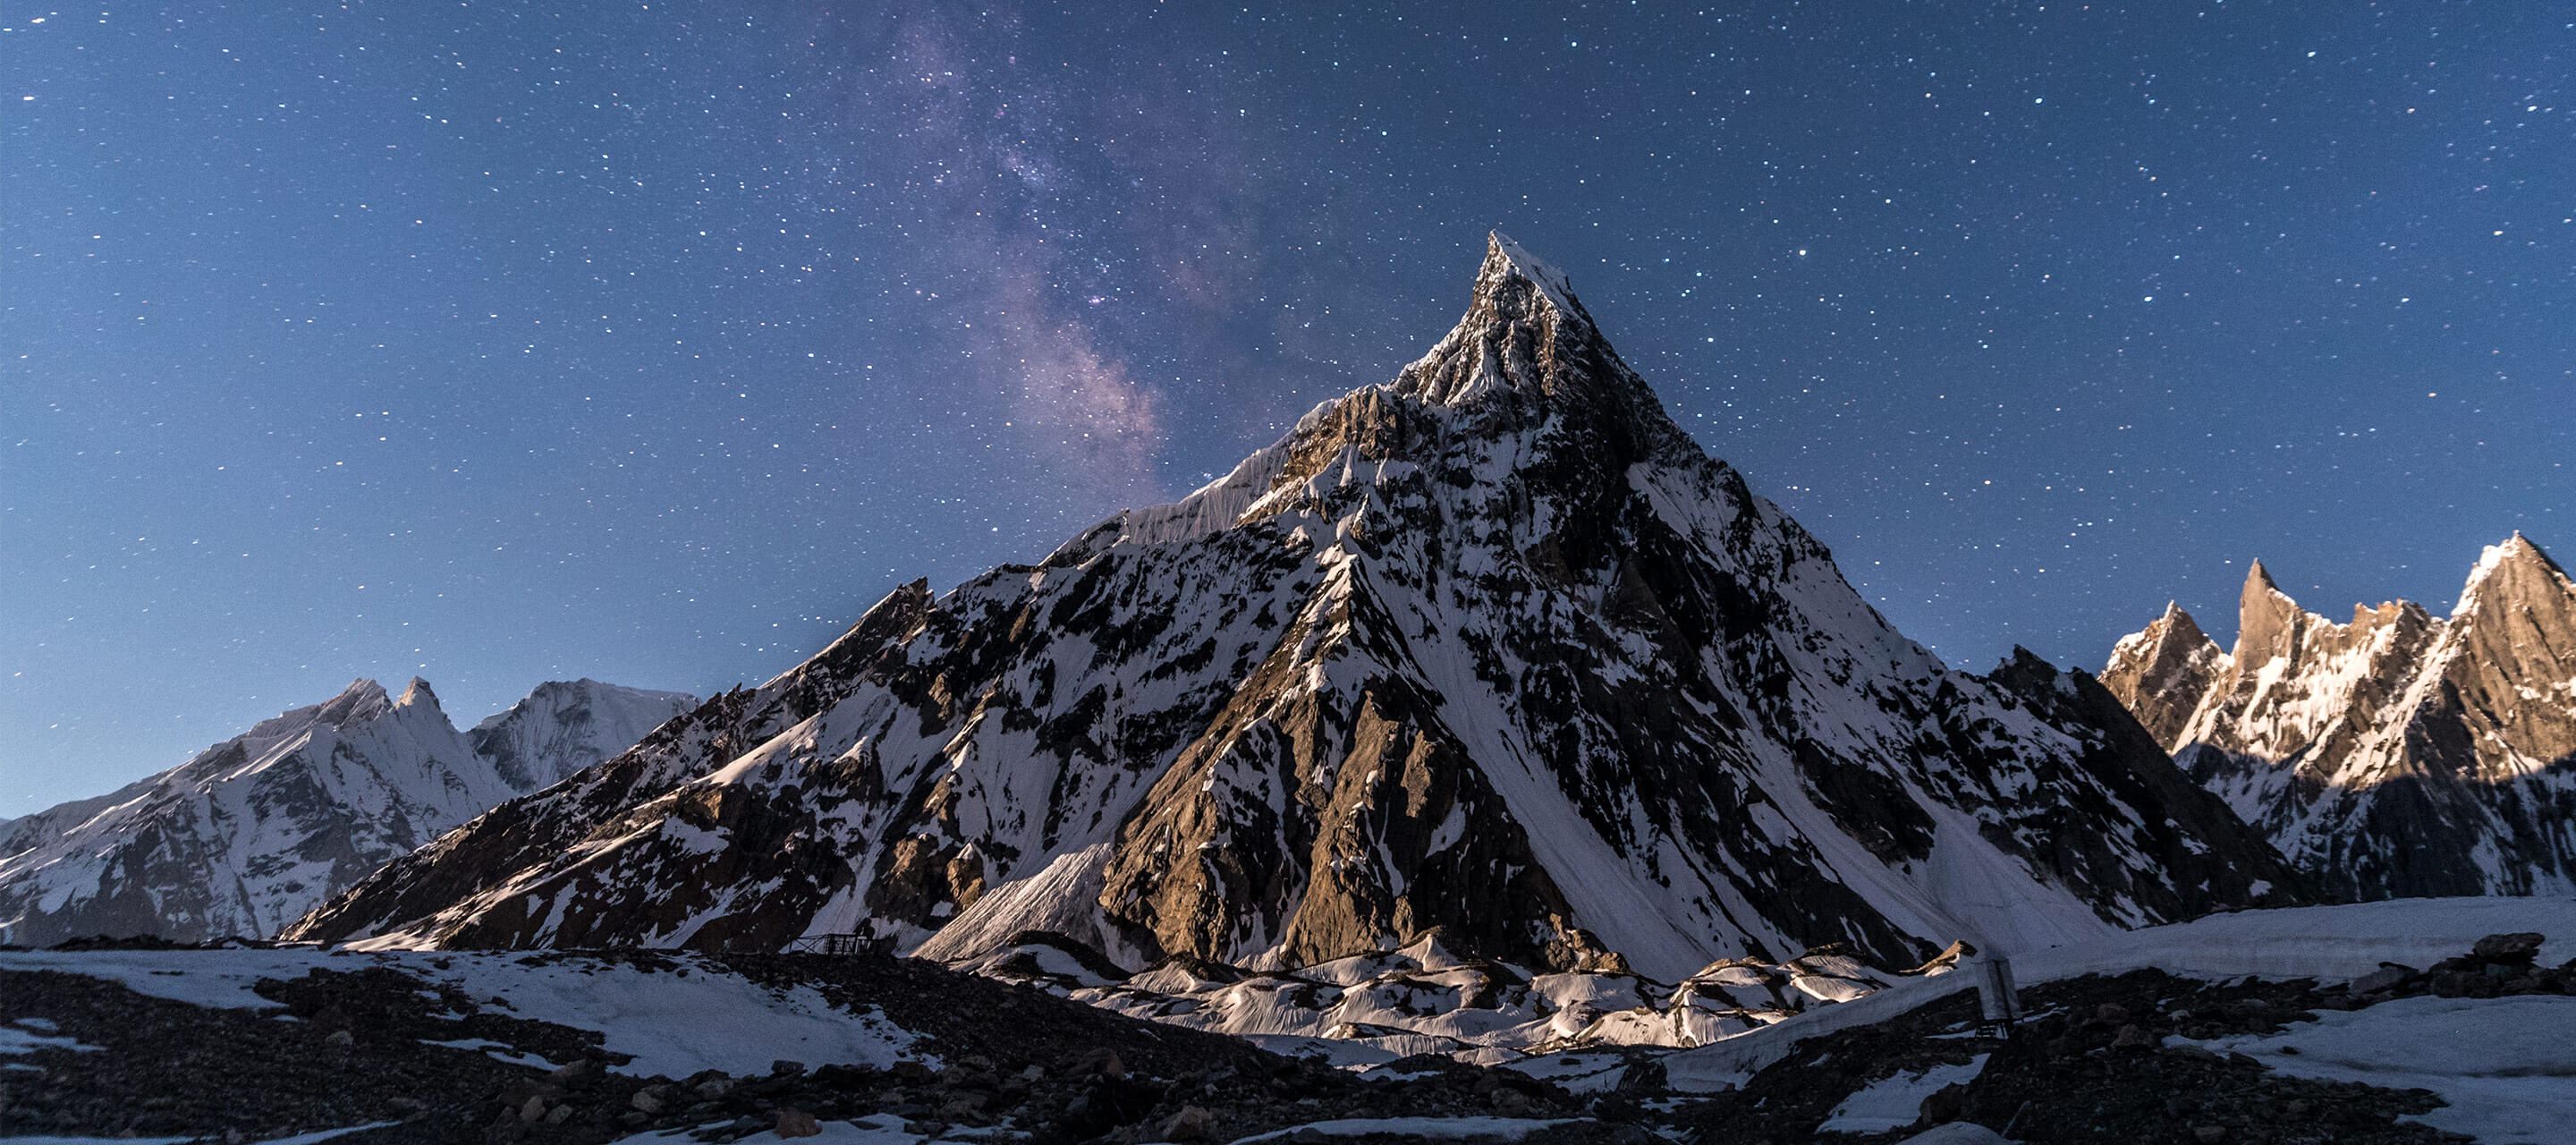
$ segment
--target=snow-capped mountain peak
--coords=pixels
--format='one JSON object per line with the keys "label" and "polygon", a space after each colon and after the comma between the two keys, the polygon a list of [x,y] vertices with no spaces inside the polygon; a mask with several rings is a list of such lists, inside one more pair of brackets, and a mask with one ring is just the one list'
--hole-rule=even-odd
{"label": "snow-capped mountain peak", "polygon": [[332,699],[314,707],[292,710],[255,725],[249,734],[254,737],[272,737],[284,733],[286,728],[318,722],[335,726],[370,720],[392,707],[392,700],[376,680],[364,678],[354,680]]}
{"label": "snow-capped mountain peak", "polygon": [[417,676],[412,678],[400,698],[394,702],[396,707],[411,707],[417,705],[423,705],[432,710],[440,710],[438,698],[428,681]]}
{"label": "snow-capped mountain peak", "polygon": [[512,724],[505,758],[488,757],[452,727],[428,682],[415,677],[397,701],[374,680],[361,678],[322,704],[289,710],[198,754],[186,763],[101,797],[74,801],[12,821],[0,833],[0,941],[35,944],[79,936],[153,934],[175,939],[268,935],[382,864],[510,797],[537,789],[638,739],[656,724],[695,705],[688,697],[597,684],[551,685],[477,729],[478,733],[568,689],[587,686],[577,710],[552,701]]}
{"label": "snow-capped mountain peak", "polygon": [[515,792],[524,793],[556,783],[629,747],[659,724],[696,706],[695,698],[684,694],[613,686],[586,677],[576,681],[546,681],[509,709],[483,720],[464,734],[469,744]]}
{"label": "snow-capped mountain peak", "polygon": [[1550,303],[1561,312],[1578,317],[1588,325],[1589,316],[1580,312],[1573,302],[1570,280],[1561,270],[1533,255],[1520,245],[1497,230],[1489,233],[1489,265],[1480,271],[1480,280],[1494,269],[1491,261],[1499,259],[1505,269],[1526,279],[1539,288]]}
{"label": "snow-capped mountain peak", "polygon": [[814,660],[764,685],[723,696],[567,784],[509,803],[321,907],[292,933],[403,944],[777,947],[802,934],[872,930],[945,957],[972,957],[1032,928],[1053,931],[1134,968],[1167,956],[1286,967],[1405,945],[1437,930],[1448,950],[1554,968],[1619,966],[1678,979],[1720,958],[1782,956],[1837,940],[1890,964],[1919,961],[1956,938],[2031,946],[2241,902],[2292,879],[2269,848],[2189,783],[2090,679],[2028,660],[1991,679],[1953,671],[1887,625],[1842,579],[1822,545],[1689,439],[1596,329],[1564,278],[1495,234],[1459,325],[1394,380],[1321,404],[1284,437],[1179,503],[1121,513],[1029,565],[1004,565],[936,597],[922,584],[897,590]]}
{"label": "snow-capped mountain peak", "polygon": [[1609,363],[1615,357],[1563,274],[1496,232],[1489,236],[1486,256],[1478,272],[1467,311],[1453,329],[1423,357],[1405,367],[1385,390],[1435,408],[1475,408],[1501,394],[1517,395],[1525,401],[1586,399],[1659,404],[1632,372]]}

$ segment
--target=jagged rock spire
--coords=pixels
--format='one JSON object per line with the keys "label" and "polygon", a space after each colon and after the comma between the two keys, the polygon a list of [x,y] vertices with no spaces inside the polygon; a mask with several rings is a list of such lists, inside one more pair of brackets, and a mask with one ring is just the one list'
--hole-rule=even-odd
{"label": "jagged rock spire", "polygon": [[2305,613],[2291,597],[2281,591],[2261,560],[2251,561],[2240,597],[2239,629],[2234,656],[2239,663],[2255,661],[2294,654]]}

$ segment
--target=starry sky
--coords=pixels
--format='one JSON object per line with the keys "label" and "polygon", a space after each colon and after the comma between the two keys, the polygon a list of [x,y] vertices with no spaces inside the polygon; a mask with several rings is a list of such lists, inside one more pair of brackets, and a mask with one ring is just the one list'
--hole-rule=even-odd
{"label": "starry sky", "polygon": [[0,816],[107,790],[362,677],[429,677],[462,727],[547,679],[581,676],[706,694],[791,667],[893,586],[1033,558],[1118,507],[1172,499],[1273,438],[1315,401],[1390,378],[1456,321],[1490,227],[1554,261],[1681,424],[1824,539],[1867,598],[1952,663],[1981,670],[2016,644],[2085,667],[2177,598],[2225,641],[2248,557],[2321,612],[2398,596],[2446,610],[2480,548],[2519,530],[2568,559],[2576,538],[2576,11],[2561,3],[1800,4],[990,5],[283,3],[10,8],[0,44]]}

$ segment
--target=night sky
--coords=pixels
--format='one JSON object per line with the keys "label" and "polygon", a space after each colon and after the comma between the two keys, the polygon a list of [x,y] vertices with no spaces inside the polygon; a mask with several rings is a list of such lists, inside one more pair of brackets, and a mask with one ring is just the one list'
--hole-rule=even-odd
{"label": "night sky", "polygon": [[895,584],[1032,559],[1118,507],[1171,499],[1271,440],[1315,401],[1389,378],[1457,320],[1490,227],[1554,261],[1684,427],[1817,533],[1873,603],[1952,663],[1982,670],[2015,644],[2088,668],[2175,598],[2228,640],[2247,557],[2320,612],[2402,596],[2446,611],[2481,547],[2520,529],[2567,560],[2576,541],[2576,10],[2563,3],[2230,3],[2117,6],[1972,4],[1165,6],[693,5],[297,4],[10,10],[0,21],[0,652],[0,816],[107,790],[361,677],[428,677],[463,726],[547,679],[583,676],[705,694],[794,665]]}

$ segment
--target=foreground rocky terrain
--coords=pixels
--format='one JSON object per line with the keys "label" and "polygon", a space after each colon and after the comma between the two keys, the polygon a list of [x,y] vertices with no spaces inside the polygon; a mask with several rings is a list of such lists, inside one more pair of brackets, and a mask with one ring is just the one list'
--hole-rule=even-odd
{"label": "foreground rocky terrain", "polygon": [[[718,958],[645,952],[437,958],[336,957],[301,951],[180,951],[90,952],[0,969],[0,1003],[12,1041],[0,1037],[0,1135],[280,1137],[320,1128],[367,1126],[340,1139],[354,1142],[602,1142],[661,1129],[716,1143],[855,1120],[919,1139],[1006,1125],[1013,1141],[1224,1140],[1331,1117],[1509,1117],[1544,1124],[1570,1141],[1644,1141],[1635,1129],[1590,1114],[1597,1102],[1526,1075],[1443,1064],[1397,1080],[1365,1079],[1324,1064],[1270,1054],[1235,1039],[1162,1027],[914,961],[867,956],[757,955]],[[149,978],[210,974],[249,980],[238,996],[211,1007],[157,995]],[[858,1037],[833,1046],[798,1045],[775,1024],[801,1003],[817,1016],[858,1024]],[[718,1046],[632,1053],[636,1034],[683,1044],[706,1035],[708,1022],[742,1027]],[[114,958],[147,990],[83,972],[85,960]],[[694,1000],[677,987],[686,978],[721,987]],[[596,1028],[622,1009],[623,1027]]]}
{"label": "foreground rocky terrain", "polygon": [[[1489,1141],[1772,1143],[1927,1142],[2576,1142],[2576,957],[2576,945],[2514,930],[2460,941],[2459,926],[2517,916],[2456,900],[2376,913],[2265,912],[2146,932],[2141,940],[2029,958],[2028,1020],[2007,1032],[1981,1029],[1963,974],[1919,977],[1692,1050],[1615,1047],[1622,1069],[1550,1078],[1554,1051],[1491,1066],[1426,1054],[1355,1068],[1059,999],[1042,991],[883,956],[112,949],[0,953],[0,1134],[261,1140],[339,1128],[348,1142],[871,1142]],[[2282,977],[2235,972],[2298,961],[2363,973]],[[2408,966],[2369,959],[2438,946],[2453,952]],[[2574,907],[2518,915],[2551,926],[2576,918]]]}
{"label": "foreground rocky terrain", "polygon": [[414,679],[398,699],[372,680],[359,679],[330,701],[285,712],[170,769],[103,796],[68,803],[0,824],[0,942],[41,945],[89,935],[153,935],[185,942],[220,937],[266,937],[370,872],[507,799],[544,788],[633,744],[653,727],[697,704],[689,695],[620,687],[587,679],[543,684],[518,703],[460,735],[425,680]]}
{"label": "foreground rocky terrain", "polygon": [[2241,597],[2235,645],[2224,651],[2179,607],[2120,643],[2101,679],[2181,765],[2257,827],[2323,892],[2343,900],[2451,894],[2576,894],[2576,583],[2538,546],[2519,534],[2483,553],[2447,619],[2406,600],[2356,607],[2348,624],[2306,611],[2279,589],[2259,561],[2251,566]]}

